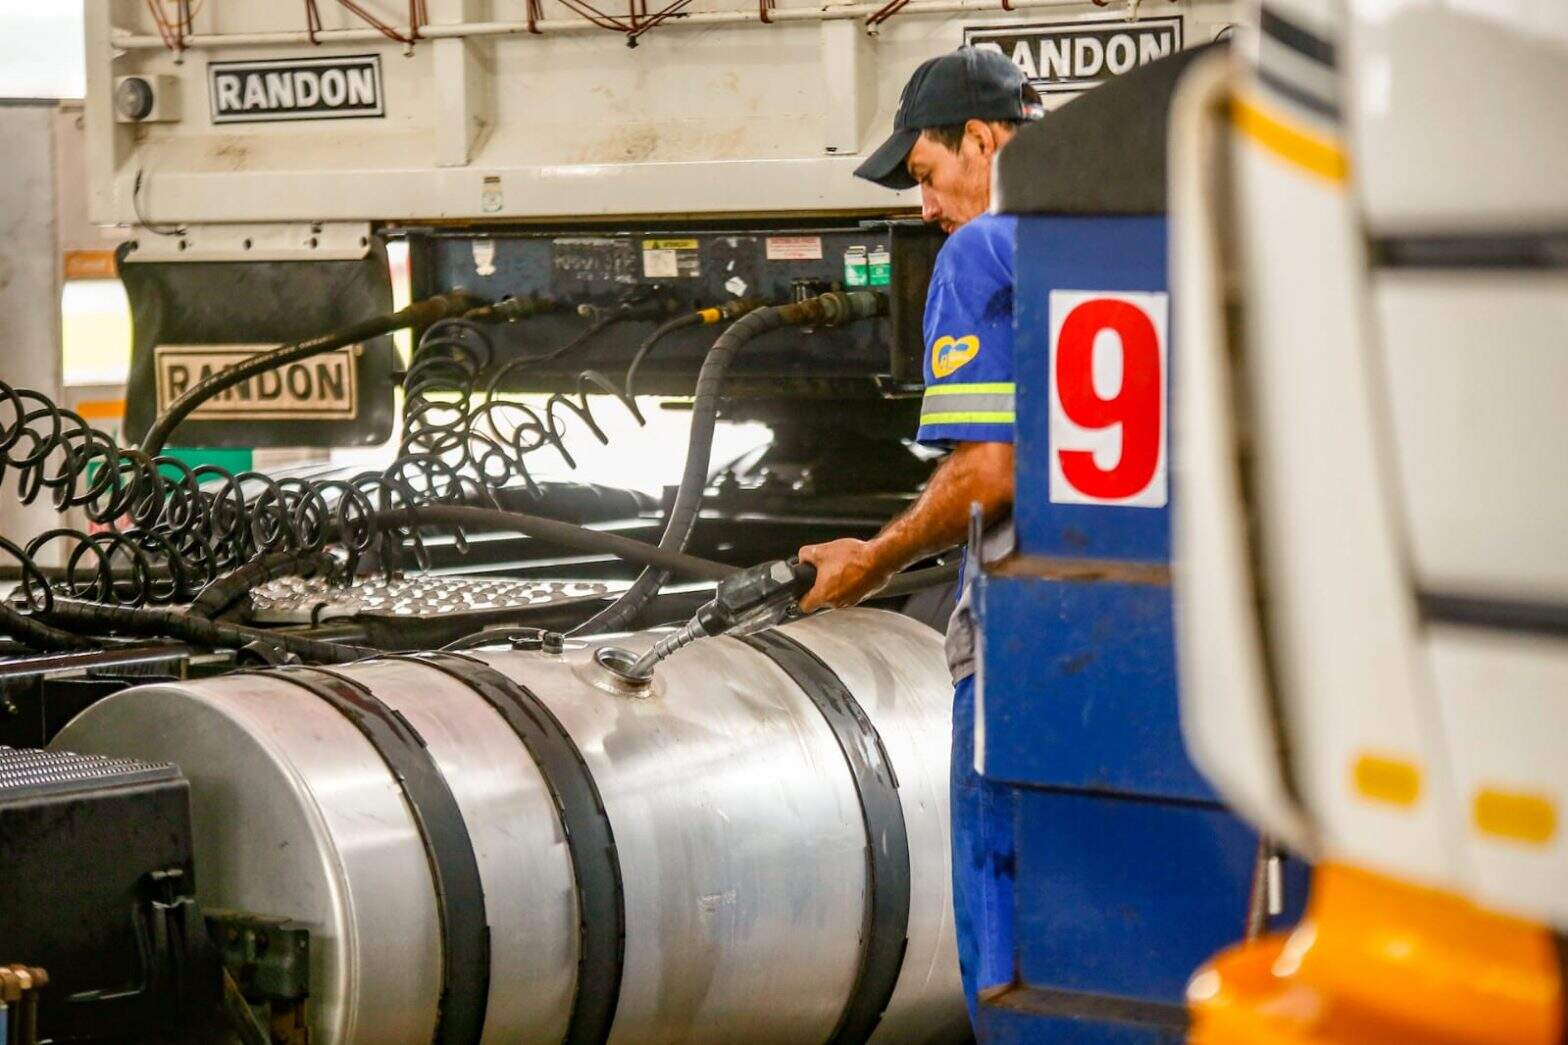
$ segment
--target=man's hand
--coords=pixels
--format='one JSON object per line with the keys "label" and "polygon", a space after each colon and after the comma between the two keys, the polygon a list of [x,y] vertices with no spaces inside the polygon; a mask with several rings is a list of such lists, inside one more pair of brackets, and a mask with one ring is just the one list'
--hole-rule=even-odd
{"label": "man's hand", "polygon": [[918,559],[961,543],[967,531],[971,505],[978,504],[986,521],[993,520],[1012,507],[1014,451],[1011,443],[961,443],[936,469],[916,502],[868,542],[848,538],[800,548],[800,559],[817,567],[817,584],[799,601],[802,611],[851,606],[880,591],[896,573]]}
{"label": "man's hand", "polygon": [[799,600],[800,609],[807,614],[821,608],[841,608],[855,605],[878,591],[887,584],[896,570],[888,568],[878,560],[871,542],[845,538],[826,543],[801,547],[799,551],[800,560],[817,567],[816,581],[812,589]]}

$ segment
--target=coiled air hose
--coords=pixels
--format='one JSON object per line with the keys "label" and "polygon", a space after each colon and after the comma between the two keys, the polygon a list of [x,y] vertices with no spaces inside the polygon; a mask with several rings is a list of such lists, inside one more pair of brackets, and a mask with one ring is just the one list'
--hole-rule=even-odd
{"label": "coiled air hose", "polygon": [[[684,471],[658,548],[678,552],[683,550],[695,526],[710,467],[712,444],[723,381],[735,356],[746,343],[763,334],[787,326],[807,325],[829,327],[886,314],[886,298],[874,291],[831,292],[793,304],[758,309],[741,318],[721,334],[704,359],[696,385]],[[592,634],[624,629],[669,579],[669,572],[659,567],[646,568],[618,600],[574,630],[573,634]]]}

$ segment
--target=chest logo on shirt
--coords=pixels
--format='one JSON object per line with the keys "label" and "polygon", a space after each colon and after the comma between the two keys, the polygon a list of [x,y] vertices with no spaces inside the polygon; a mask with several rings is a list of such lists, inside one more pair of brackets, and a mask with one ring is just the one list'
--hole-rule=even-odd
{"label": "chest logo on shirt", "polygon": [[980,344],[978,337],[973,334],[958,338],[944,336],[934,341],[931,351],[931,363],[933,375],[937,378],[942,378],[950,375],[974,359],[979,352]]}

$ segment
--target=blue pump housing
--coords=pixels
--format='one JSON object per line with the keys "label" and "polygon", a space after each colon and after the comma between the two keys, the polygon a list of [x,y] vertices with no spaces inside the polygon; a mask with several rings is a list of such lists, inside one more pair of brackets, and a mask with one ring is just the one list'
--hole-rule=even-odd
{"label": "blue pump housing", "polygon": [[[1184,983],[1199,964],[1243,936],[1260,840],[1218,798],[1187,757],[1179,730],[1170,569],[1170,501],[1181,493],[1169,466],[1171,332],[1163,187],[1164,116],[1184,55],[1114,80],[1021,132],[1002,154],[999,193],[1003,211],[1020,215],[1015,260],[1016,554],[977,575],[974,597],[979,639],[976,762],[982,776],[1013,791],[1012,838],[995,839],[996,851],[1012,853],[1011,983],[979,985],[979,1033],[985,1042],[1175,1042],[1185,1037]],[[1159,398],[1141,397],[1144,438],[1154,408],[1160,435],[1159,465],[1140,488],[1098,500],[1073,485],[1062,455],[1079,452],[1079,471],[1114,471],[1120,454],[1115,423],[1097,425],[1127,406],[1118,402],[1100,417],[1082,403],[1115,402],[1125,381],[1157,381]],[[1135,359],[1115,327],[1095,333],[1086,377],[1083,352],[1064,360],[1064,333],[1073,310],[1101,298],[1131,304],[1162,340],[1158,372],[1150,375],[1148,347]],[[1124,197],[1061,170],[1085,149],[1124,150],[1120,168],[1133,172]],[[1306,890],[1306,867],[1285,859],[1281,871],[1285,907],[1275,926],[1298,919]],[[1119,306],[1091,307],[1073,322],[1098,315],[1136,316]],[[1102,132],[1120,117],[1131,123],[1125,140]],[[1081,454],[1097,438],[1092,468]]]}

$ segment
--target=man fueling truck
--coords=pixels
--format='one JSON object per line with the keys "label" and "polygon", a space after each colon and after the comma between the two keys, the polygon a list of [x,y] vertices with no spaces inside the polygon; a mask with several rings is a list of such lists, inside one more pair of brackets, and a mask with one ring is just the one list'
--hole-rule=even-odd
{"label": "man fueling truck", "polygon": [[[1033,644],[1020,652],[1015,636],[1049,586],[1168,583],[1137,561],[1157,557],[1163,535],[1138,543],[1137,509],[1177,505],[1176,592],[1182,648],[1182,736],[1207,778],[1261,829],[1253,903],[1281,913],[1280,846],[1317,862],[1306,921],[1291,932],[1259,937],[1202,967],[1185,989],[1200,1041],[1555,1041],[1563,1032],[1564,936],[1550,885],[1563,871],[1557,824],[1564,783],[1539,735],[1558,735],[1548,693],[1563,690],[1559,565],[1568,560],[1559,483],[1531,481],[1561,471],[1562,307],[1567,289],[1550,257],[1568,197],[1514,150],[1537,137],[1533,106],[1568,84],[1568,20],[1524,8],[1467,17],[1434,5],[1264,3],[1245,49],[1203,55],[1177,84],[1169,131],[1175,343],[1161,285],[1163,233],[1140,286],[1136,219],[1023,219],[1013,262],[1015,313],[1006,407],[1017,401],[1017,482],[996,483],[1023,514],[1023,550],[964,593],[981,592],[980,696],[961,688],[958,708],[1007,728],[988,760],[988,728],[954,747],[955,884],[966,989],[981,1039],[1052,1037],[1117,1040],[1137,1027],[1158,1034],[1158,1010],[1091,999],[1030,985],[1071,968],[1094,944],[1065,957],[1013,931],[1050,925],[1047,895],[1031,913],[1028,813],[1051,798],[1022,782],[1013,736],[1036,748],[1109,692],[1051,683],[1052,652],[1072,653],[1071,675],[1089,671],[1110,643],[1074,631],[1095,616],[1091,604],[1048,593]],[[1154,211],[1126,180],[1089,201],[1050,184],[1052,133],[1071,136],[1070,109],[1026,132],[997,162],[1003,212]],[[1500,68],[1484,102],[1459,98],[1450,80],[1438,99],[1475,121],[1469,136],[1440,134],[1419,88],[1474,33]],[[1149,836],[1113,838],[1117,817],[1105,814],[1072,841],[1083,869],[1102,845],[1130,865]],[[957,779],[989,765],[996,818],[966,831]],[[1484,192],[1443,155],[1458,140],[1498,140]],[[1179,495],[1164,474],[1166,365],[1176,368]],[[1065,781],[1068,756],[1030,782],[1103,793],[1107,779]],[[992,910],[967,913],[965,876],[990,873]],[[1116,551],[1092,572],[1060,555],[1064,535],[1077,553],[1103,543]],[[1130,95],[1137,74],[1078,104],[1080,114]],[[1036,520],[1023,506],[1041,457],[1050,460]],[[849,540],[801,555],[868,559],[866,547]],[[971,497],[976,520],[995,518],[998,497]],[[1091,428],[1119,427],[1119,443],[1083,442]],[[900,519],[869,546],[896,545],[909,525]],[[1491,494],[1475,502],[1460,476],[1474,472]],[[1109,171],[1080,153],[1076,181]],[[1135,632],[1136,601],[1108,602]],[[1031,391],[1048,404],[1030,440]],[[1485,433],[1465,433],[1455,417],[1487,418]],[[1502,330],[1511,348],[1500,357],[1482,346]],[[1111,381],[1102,382],[1102,354],[1118,356]],[[1343,503],[1331,522],[1312,508]],[[1167,868],[1152,893],[1180,880]],[[959,841],[979,834],[968,861]],[[1248,916],[1249,938],[1268,921]]]}

